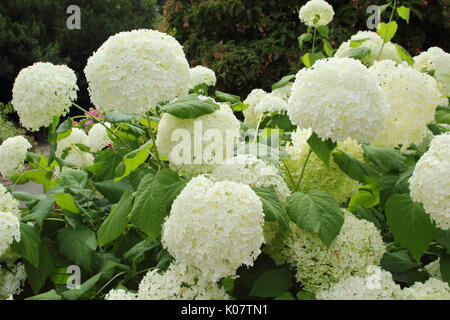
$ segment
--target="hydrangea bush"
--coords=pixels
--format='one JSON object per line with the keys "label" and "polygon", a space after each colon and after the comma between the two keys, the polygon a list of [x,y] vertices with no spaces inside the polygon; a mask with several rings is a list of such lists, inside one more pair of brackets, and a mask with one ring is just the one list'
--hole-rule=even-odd
{"label": "hydrangea bush", "polygon": [[[383,299],[450,299],[450,147],[447,66],[448,54],[435,47],[413,59],[403,48],[392,42],[387,22],[375,32],[361,31],[335,51],[331,47],[315,48],[301,58],[305,67],[273,84],[271,92],[255,88],[245,99],[215,89],[216,77],[213,70],[200,66],[190,67],[176,38],[154,30],[136,30],[111,36],[90,58],[85,69],[95,110],[88,110],[74,103],[77,88],[75,74],[65,66],[38,63],[21,71],[13,88],[13,104],[23,125],[32,130],[49,127],[49,155],[34,154],[28,142],[19,135],[0,144],[0,173],[14,183],[9,189],[0,184],[0,299],[62,300],[91,299],[124,300],[173,299]],[[323,0],[312,0],[299,10],[299,18],[310,27],[308,35],[300,35],[299,40],[326,43],[327,25],[335,15],[332,6]],[[31,181],[43,185],[43,193],[38,195],[15,191],[15,186]],[[84,111],[84,116],[73,118],[63,116],[72,108]],[[397,11],[396,0],[387,7]],[[401,7],[402,17],[409,8]]]}

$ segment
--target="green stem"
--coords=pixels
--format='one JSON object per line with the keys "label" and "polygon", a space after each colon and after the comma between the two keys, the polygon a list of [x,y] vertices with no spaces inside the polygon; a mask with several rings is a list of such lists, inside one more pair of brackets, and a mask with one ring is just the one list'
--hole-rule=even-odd
{"label": "green stem", "polygon": [[89,299],[93,299],[107,287],[110,283],[123,274],[127,273],[124,271],[121,272],[116,275],[105,284],[101,289],[97,291],[95,295],[94,295]]}
{"label": "green stem", "polygon": [[379,60],[381,56],[385,43],[386,38],[390,27],[390,22],[392,21],[394,13],[396,8],[397,0],[394,0],[393,7],[393,9],[390,16],[386,31],[383,37],[383,43],[380,49],[380,51],[378,55],[377,60]]}
{"label": "green stem", "polygon": [[310,147],[308,154],[306,158],[303,166],[301,172],[298,182],[294,191],[298,191],[302,180],[304,175],[307,164],[310,157],[312,153],[312,149]]}
{"label": "green stem", "polygon": [[133,150],[125,141],[106,125],[104,121],[92,115],[91,115],[89,111],[83,108],[75,103],[72,103],[76,108],[83,112],[89,117],[96,122],[99,123],[106,128],[106,130],[119,140],[131,151]]}
{"label": "green stem", "polygon": [[286,169],[287,175],[288,173],[289,180],[290,180],[293,187],[295,186],[295,182],[288,167],[286,163],[282,158],[281,161]]}
{"label": "green stem", "polygon": [[151,138],[153,142],[154,150],[155,148],[156,161],[158,162],[158,166],[161,168],[164,167],[164,163],[161,159],[159,153],[156,143],[156,138],[151,126],[151,122],[149,112],[146,112],[146,115],[148,123],[148,130]]}
{"label": "green stem", "polygon": [[257,124],[255,133],[254,140],[253,142],[256,143],[257,141],[259,128],[261,123],[264,116],[264,114],[262,114],[259,119]]}
{"label": "green stem", "polygon": [[317,29],[316,27],[312,27],[314,28],[314,32],[312,41],[312,45],[311,54],[314,54],[315,42]]}

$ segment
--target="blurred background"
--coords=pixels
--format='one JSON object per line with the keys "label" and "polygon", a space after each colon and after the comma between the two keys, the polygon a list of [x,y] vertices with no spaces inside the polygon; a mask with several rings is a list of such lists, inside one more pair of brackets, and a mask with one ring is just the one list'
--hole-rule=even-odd
{"label": "blurred background", "polygon": [[[215,70],[218,80],[217,89],[244,97],[254,88],[267,89],[284,75],[295,72],[300,68],[297,36],[306,31],[306,26],[299,21],[298,12],[306,0],[112,0],[0,0],[0,143],[8,137],[25,133],[20,127],[9,103],[14,80],[21,69],[39,61],[51,62],[55,64],[66,64],[77,73],[80,89],[77,103],[89,109],[90,103],[83,71],[89,56],[110,36],[116,33],[141,28],[153,28],[171,34],[183,45],[191,66],[203,65]],[[411,8],[411,18],[408,24],[398,19],[399,29],[393,41],[402,45],[414,56],[431,46],[439,46],[449,53],[450,15],[450,0],[401,0],[399,4]],[[335,16],[330,28],[331,43],[335,48],[359,30],[366,30],[367,6],[385,4],[386,0],[329,0],[335,11]],[[68,30],[66,22],[70,15],[66,11],[71,4],[81,7],[81,29]],[[34,136],[38,139],[46,134],[41,133]]]}

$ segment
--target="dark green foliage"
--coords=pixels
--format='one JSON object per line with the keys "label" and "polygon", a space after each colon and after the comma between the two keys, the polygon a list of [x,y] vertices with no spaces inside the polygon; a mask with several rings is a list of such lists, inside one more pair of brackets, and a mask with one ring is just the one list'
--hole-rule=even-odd
{"label": "dark green foliage", "polygon": [[[184,46],[188,59],[192,66],[201,64],[210,67],[216,72],[218,79],[218,89],[243,96],[247,94],[254,88],[270,89],[271,85],[287,74],[291,74],[298,70],[300,54],[297,37],[306,32],[306,26],[299,21],[298,14],[300,8],[307,0],[288,0],[282,1],[264,0],[167,0],[164,9],[166,31],[174,35]],[[444,0],[431,1],[413,0],[403,0],[401,4],[411,8],[411,18],[409,24],[397,17],[399,29],[393,41],[399,43],[414,55],[431,46],[439,46],[449,52],[449,45],[446,37],[449,32],[448,18],[445,13]],[[330,42],[334,49],[341,43],[358,31],[367,29],[366,21],[369,16],[365,11],[368,6],[374,4],[386,4],[385,0],[338,0],[330,1],[336,13],[331,25]],[[311,43],[303,45],[303,53],[309,51]],[[384,12],[382,19],[387,22],[390,12]]]}

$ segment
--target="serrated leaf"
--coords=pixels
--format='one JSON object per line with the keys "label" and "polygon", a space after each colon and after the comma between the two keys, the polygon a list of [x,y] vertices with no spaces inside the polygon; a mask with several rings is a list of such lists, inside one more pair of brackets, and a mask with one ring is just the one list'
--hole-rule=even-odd
{"label": "serrated leaf", "polygon": [[113,181],[117,182],[127,177],[141,165],[145,162],[150,155],[150,150],[153,145],[153,140],[149,140],[137,149],[132,151],[125,155],[123,159],[124,171],[121,175],[115,177]]}
{"label": "serrated leaf", "polygon": [[36,205],[35,205],[31,208],[30,213],[22,218],[22,221],[26,222],[27,221],[36,221],[41,228],[44,220],[52,210],[55,201],[53,198],[42,195],[40,195],[40,198]]}
{"label": "serrated leaf", "polygon": [[102,181],[106,180],[113,179],[115,175],[115,171],[117,166],[122,163],[123,158],[127,152],[125,149],[114,150],[110,149],[106,149],[98,153],[95,158],[93,166],[88,167],[88,171],[93,173],[97,181]]}
{"label": "serrated leaf", "polygon": [[38,268],[39,266],[39,249],[41,241],[40,238],[40,232],[36,226],[31,226],[24,223],[20,223],[20,228],[21,238],[20,242],[14,241],[11,246],[12,250],[19,255],[25,258],[33,267]]}
{"label": "serrated leaf", "polygon": [[266,221],[277,221],[281,227],[285,230],[289,230],[289,225],[287,216],[285,211],[273,186],[270,187],[252,188],[259,197],[262,203],[265,216]]}
{"label": "serrated leaf", "polygon": [[393,194],[388,200],[386,204],[386,211],[387,223],[391,229],[393,235],[396,242],[408,249],[414,259],[418,262],[423,254],[428,248],[436,233],[436,229],[431,220],[429,215],[425,212],[423,208],[420,204],[413,202],[408,194]]}
{"label": "serrated leaf", "polygon": [[133,197],[128,189],[126,189],[121,198],[119,202],[112,208],[111,212],[103,223],[100,227],[98,231],[98,241],[100,246],[103,246],[117,239],[125,230],[128,223],[128,216],[132,208],[133,204]]}
{"label": "serrated leaf", "polygon": [[289,217],[298,227],[305,231],[317,234],[322,241],[328,246],[330,245],[340,232],[342,226],[344,221],[344,217],[341,209],[337,201],[327,192],[320,190],[310,190],[304,193],[300,192],[296,192],[290,195],[287,199],[286,206],[286,210]]}
{"label": "serrated leaf", "polygon": [[373,163],[376,169],[382,173],[388,173],[393,170],[398,171],[402,170],[405,166],[406,161],[406,157],[396,150],[382,147],[367,145],[362,146],[365,156]]}
{"label": "serrated leaf", "polygon": [[338,144],[330,139],[324,140],[322,140],[314,131],[307,141],[308,144],[311,149],[324,164],[328,167],[329,165],[329,161],[331,153],[335,148]]}
{"label": "serrated leaf", "polygon": [[215,103],[212,99],[206,98],[202,98],[197,95],[188,95],[187,97],[179,98],[173,102],[165,105],[160,108],[161,110],[181,119],[194,119],[204,115],[213,113],[219,109],[219,105]]}
{"label": "serrated leaf", "polygon": [[375,183],[378,181],[380,174],[379,172],[362,161],[356,159],[344,152],[339,150],[332,154],[334,161],[338,166],[346,175],[355,180],[365,183]]}

